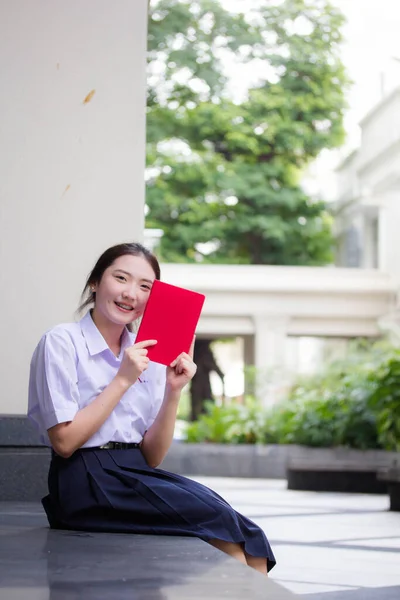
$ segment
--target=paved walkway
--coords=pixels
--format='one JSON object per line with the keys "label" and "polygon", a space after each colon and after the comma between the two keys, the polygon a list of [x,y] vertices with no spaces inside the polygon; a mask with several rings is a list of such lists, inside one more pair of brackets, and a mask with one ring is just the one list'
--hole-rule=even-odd
{"label": "paved walkway", "polygon": [[288,491],[284,480],[273,480],[196,477],[195,479],[210,486],[223,496],[238,510],[259,524],[265,531],[273,547],[278,563],[270,576],[289,590],[315,600],[400,600],[400,513],[388,512],[389,497],[359,494],[319,493]]}

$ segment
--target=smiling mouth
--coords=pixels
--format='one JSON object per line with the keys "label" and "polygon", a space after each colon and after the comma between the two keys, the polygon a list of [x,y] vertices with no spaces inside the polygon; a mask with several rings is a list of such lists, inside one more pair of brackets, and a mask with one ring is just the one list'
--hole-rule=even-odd
{"label": "smiling mouth", "polygon": [[120,309],[126,312],[131,312],[135,309],[132,306],[121,303],[115,302],[116,306]]}

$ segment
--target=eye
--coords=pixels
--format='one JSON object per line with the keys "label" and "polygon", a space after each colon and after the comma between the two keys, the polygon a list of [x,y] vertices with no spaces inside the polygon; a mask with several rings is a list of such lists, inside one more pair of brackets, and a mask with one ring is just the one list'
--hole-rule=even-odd
{"label": "eye", "polygon": [[116,275],[115,278],[120,281],[124,281],[125,283],[126,279],[124,276],[120,275]]}
{"label": "eye", "polygon": [[151,289],[151,287],[150,286],[146,284],[142,284],[142,289],[144,289],[148,291],[152,290]]}

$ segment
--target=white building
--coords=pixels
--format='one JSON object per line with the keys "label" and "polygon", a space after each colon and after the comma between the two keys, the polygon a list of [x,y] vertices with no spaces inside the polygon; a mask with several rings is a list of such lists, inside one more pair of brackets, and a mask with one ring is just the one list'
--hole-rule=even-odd
{"label": "white building", "polygon": [[373,108],[360,123],[362,133],[360,147],[344,160],[337,170],[338,197],[337,202],[337,232],[339,236],[338,263],[341,266],[378,269],[383,272],[391,275],[400,286],[400,87],[398,87]]}

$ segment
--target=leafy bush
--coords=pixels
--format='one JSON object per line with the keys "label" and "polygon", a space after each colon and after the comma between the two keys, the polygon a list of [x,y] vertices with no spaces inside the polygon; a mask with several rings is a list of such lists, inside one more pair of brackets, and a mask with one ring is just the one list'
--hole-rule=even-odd
{"label": "leafy bush", "polygon": [[362,389],[349,390],[346,385],[335,393],[329,391],[319,398],[300,397],[295,400],[286,401],[284,405],[276,407],[268,416],[266,426],[267,433],[266,438],[270,443],[292,443],[316,447],[347,446],[362,449],[379,447],[377,435],[376,417],[368,405],[369,395]]}
{"label": "leafy bush", "polygon": [[385,447],[392,450],[379,434],[379,410],[372,400],[382,385],[379,375],[379,366],[398,350],[379,342],[372,345],[363,342],[354,345],[345,360],[335,362],[319,375],[302,379],[294,385],[285,403],[273,409],[268,417],[267,427],[269,438],[278,443],[292,443],[320,447],[345,446],[361,449]]}
{"label": "leafy bush", "polygon": [[206,413],[201,415],[199,419],[192,423],[188,424],[186,431],[187,441],[192,443],[197,442],[231,443],[232,439],[231,430],[235,427],[237,416],[236,406],[234,405],[227,407],[223,406],[219,406],[210,401],[206,401],[205,404]]}
{"label": "leafy bush", "polygon": [[393,450],[400,451],[400,350],[397,349],[387,355],[383,361],[378,365],[375,371],[370,373],[371,381],[375,384],[375,388],[370,398],[370,405],[377,416],[377,422],[378,440],[382,447],[388,450]]}
{"label": "leafy bush", "polygon": [[210,401],[206,402],[206,414],[200,416],[197,421],[188,425],[186,430],[187,442],[233,443],[237,444],[244,443],[261,443],[265,442],[265,410],[252,398],[247,398],[244,405],[238,404],[231,404],[223,406],[218,406]]}
{"label": "leafy bush", "polygon": [[381,448],[400,451],[400,350],[383,342],[372,344],[362,342],[354,345],[345,360],[333,363],[320,375],[299,379],[292,388],[285,401],[268,410],[252,398],[247,398],[244,405],[234,404],[219,406],[207,402],[207,413],[196,422],[189,425],[187,431],[187,442],[205,441],[219,443],[263,443],[296,444],[318,447],[347,446],[352,448],[365,449]]}

